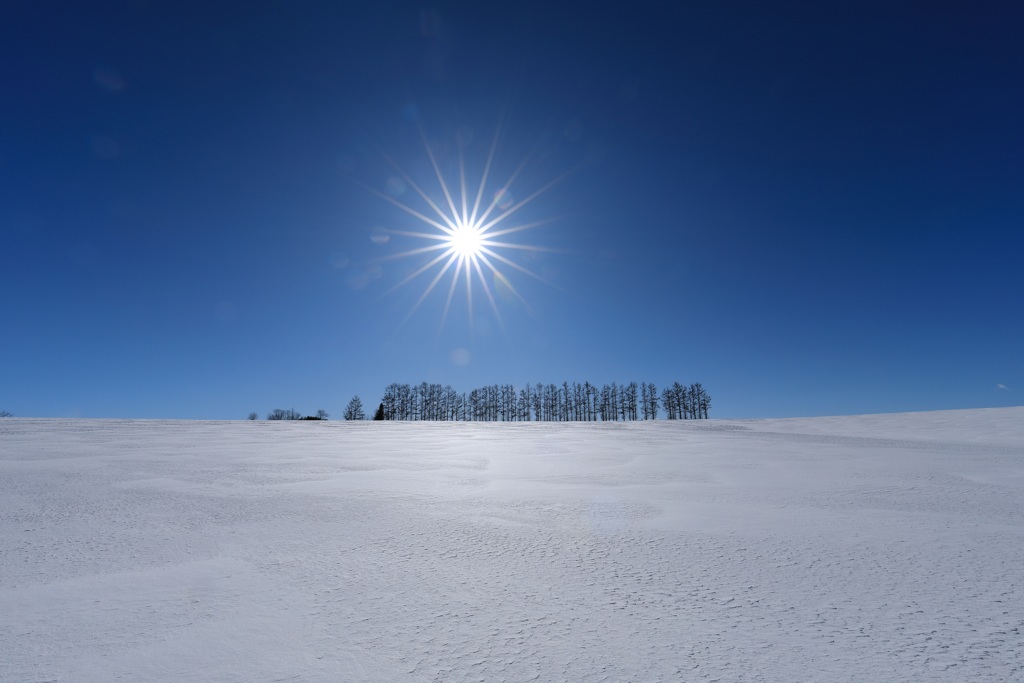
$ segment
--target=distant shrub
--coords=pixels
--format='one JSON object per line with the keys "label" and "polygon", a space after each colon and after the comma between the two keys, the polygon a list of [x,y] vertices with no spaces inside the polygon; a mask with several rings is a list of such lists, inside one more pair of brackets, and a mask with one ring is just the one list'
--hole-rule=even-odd
{"label": "distant shrub", "polygon": [[303,416],[293,409],[282,409],[278,408],[268,413],[267,420],[301,420]]}

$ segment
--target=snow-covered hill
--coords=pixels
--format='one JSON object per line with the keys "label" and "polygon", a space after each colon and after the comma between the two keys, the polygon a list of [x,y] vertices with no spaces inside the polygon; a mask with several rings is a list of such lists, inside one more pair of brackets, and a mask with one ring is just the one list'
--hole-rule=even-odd
{"label": "snow-covered hill", "polygon": [[813,419],[612,424],[298,423],[0,419],[0,681],[1001,681],[1024,680],[1024,408],[991,410]]}

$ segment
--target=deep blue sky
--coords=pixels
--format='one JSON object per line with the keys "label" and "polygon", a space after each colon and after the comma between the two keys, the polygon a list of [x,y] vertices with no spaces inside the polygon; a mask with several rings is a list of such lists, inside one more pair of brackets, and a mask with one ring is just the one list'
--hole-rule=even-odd
{"label": "deep blue sky", "polygon": [[[712,417],[766,417],[1020,405],[1024,386],[1024,12],[1020,3],[844,2],[584,3],[151,2],[3,3],[0,26],[0,408],[24,416],[235,418],[280,407],[340,414],[353,393],[374,407],[386,383],[436,381],[467,389],[490,383],[585,381],[703,382],[714,398]],[[371,190],[426,210],[384,156],[440,200],[419,130],[453,183],[461,145],[469,179],[477,180],[500,120],[502,125],[488,196],[526,160],[510,191],[516,200],[566,175],[503,224],[550,220],[504,239],[553,251],[502,250],[503,255],[546,281],[497,263],[532,311],[507,292],[496,291],[497,316],[476,281],[471,318],[462,282],[442,328],[447,278],[409,315],[436,270],[388,292],[431,256],[387,257],[431,243],[392,232],[431,230]]]}

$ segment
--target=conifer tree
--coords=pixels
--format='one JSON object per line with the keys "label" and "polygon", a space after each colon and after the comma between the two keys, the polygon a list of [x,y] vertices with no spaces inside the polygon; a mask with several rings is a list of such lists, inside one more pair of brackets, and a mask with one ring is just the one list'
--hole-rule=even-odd
{"label": "conifer tree", "polygon": [[364,420],[365,416],[360,398],[357,394],[351,399],[346,408],[343,416],[345,420]]}

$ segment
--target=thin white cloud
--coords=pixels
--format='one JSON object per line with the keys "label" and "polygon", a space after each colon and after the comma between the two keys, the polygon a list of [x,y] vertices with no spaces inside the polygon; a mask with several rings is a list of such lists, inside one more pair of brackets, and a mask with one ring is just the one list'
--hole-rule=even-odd
{"label": "thin white cloud", "polygon": [[1005,384],[997,383],[996,388],[999,390],[1008,390],[1008,388]]}

